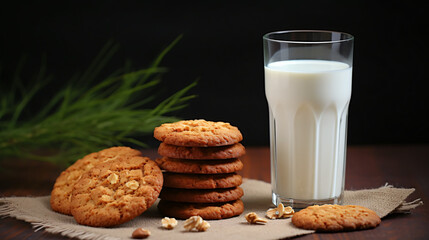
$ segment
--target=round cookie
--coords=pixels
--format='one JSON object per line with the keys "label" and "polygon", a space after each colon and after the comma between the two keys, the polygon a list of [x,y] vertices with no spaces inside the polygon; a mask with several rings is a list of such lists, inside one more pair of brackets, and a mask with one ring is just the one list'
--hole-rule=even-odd
{"label": "round cookie", "polygon": [[297,227],[301,228],[327,232],[348,231],[372,228],[378,226],[381,220],[375,212],[367,208],[361,206],[351,205],[342,206],[340,205],[314,205],[306,208],[294,214],[292,218],[292,223]]}
{"label": "round cookie", "polygon": [[170,201],[178,202],[199,203],[212,203],[227,202],[236,200],[241,198],[244,193],[242,188],[238,187],[223,189],[190,189],[168,188],[164,187],[161,192],[159,197],[163,200]]}
{"label": "round cookie", "polygon": [[186,120],[173,123],[166,123],[154,129],[154,137],[160,141],[173,145],[191,147],[209,147],[231,145],[240,142],[243,138],[241,132],[236,127],[224,122],[215,122],[203,120]]}
{"label": "round cookie", "polygon": [[111,148],[105,149],[98,152],[92,153],[85,156],[81,159],[77,161],[66,169],[60,175],[56,180],[51,193],[50,203],[51,207],[54,211],[69,215],[71,215],[70,206],[70,202],[72,190],[75,183],[80,179],[83,174],[92,168],[96,165],[102,162],[110,161],[116,159],[123,159],[135,156],[140,156],[141,152],[137,150],[127,147],[113,147]]}
{"label": "round cookie", "polygon": [[199,160],[199,161],[183,159],[176,159],[164,157],[165,158],[156,159],[156,163],[158,164],[161,169],[172,172],[183,173],[206,174],[232,173],[241,170],[243,167],[243,163],[238,159],[231,159],[211,161],[209,160]]}
{"label": "round cookie", "polygon": [[245,149],[242,144],[238,143],[231,145],[215,147],[189,147],[177,146],[164,143],[161,143],[158,149],[158,152],[161,156],[173,158],[190,159],[196,159],[194,160],[203,159],[224,159],[237,158],[243,156],[245,153]]}
{"label": "round cookie", "polygon": [[150,207],[156,200],[161,190],[163,182],[163,177],[161,171],[155,162],[145,157],[134,157],[126,159],[118,159],[100,164],[88,171],[74,186],[71,201],[71,212],[76,221],[80,224],[97,227],[108,227],[118,225],[126,222],[138,216]]}
{"label": "round cookie", "polygon": [[208,189],[225,188],[229,188],[239,186],[242,184],[242,178],[239,174],[235,173],[221,174],[185,174],[181,173],[163,172],[164,180],[163,186],[172,188],[193,189]]}
{"label": "round cookie", "polygon": [[198,203],[187,203],[173,202],[162,200],[158,202],[158,208],[161,213],[166,216],[173,217],[181,219],[186,219],[192,216],[199,216],[206,220],[216,220],[228,218],[240,215],[244,210],[244,205],[241,199],[230,202],[224,203],[214,203],[210,204]]}

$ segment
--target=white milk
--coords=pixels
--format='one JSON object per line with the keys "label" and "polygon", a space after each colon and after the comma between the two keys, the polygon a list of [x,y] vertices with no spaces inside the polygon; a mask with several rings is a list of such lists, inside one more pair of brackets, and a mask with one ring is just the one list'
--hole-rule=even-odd
{"label": "white milk", "polygon": [[344,185],[347,120],[348,106],[351,95],[352,69],[349,65],[340,62],[319,60],[290,60],[270,63],[265,69],[265,89],[270,111],[270,128],[272,145],[275,141],[275,147],[271,149],[271,154],[276,160],[272,161],[271,172],[273,187],[273,192],[283,199],[317,200],[332,199],[340,196]]}

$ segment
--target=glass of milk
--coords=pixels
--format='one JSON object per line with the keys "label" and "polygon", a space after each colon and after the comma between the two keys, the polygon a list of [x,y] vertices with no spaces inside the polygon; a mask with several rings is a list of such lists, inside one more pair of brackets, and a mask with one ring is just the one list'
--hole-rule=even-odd
{"label": "glass of milk", "polygon": [[310,205],[319,204],[342,204],[344,188],[346,157],[346,142],[348,108],[351,96],[352,78],[353,36],[342,32],[303,30],[273,32],[263,36],[264,47],[265,91],[269,109],[271,168],[272,200],[276,206],[280,203],[297,208],[303,208]]}

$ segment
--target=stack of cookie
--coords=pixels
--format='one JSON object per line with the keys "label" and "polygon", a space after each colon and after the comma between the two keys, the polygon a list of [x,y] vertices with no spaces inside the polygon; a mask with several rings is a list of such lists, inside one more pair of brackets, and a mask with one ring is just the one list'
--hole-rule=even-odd
{"label": "stack of cookie", "polygon": [[228,123],[199,120],[188,120],[165,124],[155,128],[154,137],[162,142],[158,149],[159,154],[164,157],[156,160],[157,164],[164,170],[164,184],[160,195],[161,199],[157,208],[166,216],[184,219],[197,215],[205,219],[222,219],[240,215],[244,209],[243,203],[240,199],[243,195],[243,191],[240,187],[243,178],[236,172],[242,169],[243,165],[239,158],[246,153],[243,145],[239,143],[242,139],[242,135],[237,127],[232,126]]}

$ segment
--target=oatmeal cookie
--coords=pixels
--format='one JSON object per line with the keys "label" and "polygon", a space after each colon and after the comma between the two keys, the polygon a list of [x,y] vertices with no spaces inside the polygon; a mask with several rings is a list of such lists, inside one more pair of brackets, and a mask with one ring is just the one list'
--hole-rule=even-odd
{"label": "oatmeal cookie", "polygon": [[381,220],[375,212],[367,208],[361,206],[351,205],[342,206],[340,205],[320,205],[322,206],[314,205],[306,208],[294,214],[292,218],[292,223],[296,226],[300,228],[329,232],[348,231],[372,228],[378,226]]}
{"label": "oatmeal cookie", "polygon": [[242,184],[242,178],[239,174],[235,173],[219,174],[185,174],[181,173],[163,172],[164,182],[163,186],[172,188],[195,189],[208,189],[225,188],[229,188],[239,186]]}
{"label": "oatmeal cookie", "polygon": [[209,147],[231,145],[240,142],[243,138],[241,133],[237,127],[230,125],[230,123],[201,120],[186,120],[173,123],[167,123],[155,128],[154,133],[155,138],[165,143],[178,146],[193,147]]}
{"label": "oatmeal cookie", "polygon": [[233,201],[239,199],[243,196],[243,189],[240,187],[229,188],[223,189],[190,189],[168,188],[164,187],[161,192],[160,199],[168,201],[180,202],[197,203],[213,203],[226,202]]}
{"label": "oatmeal cookie", "polygon": [[185,147],[172,145],[164,143],[161,143],[158,149],[158,152],[161,156],[173,158],[190,159],[196,159],[194,160],[203,159],[224,159],[237,158],[242,156],[245,154],[245,150],[244,146],[240,143],[235,143],[237,144],[215,147]]}
{"label": "oatmeal cookie", "polygon": [[135,156],[140,156],[141,152],[137,150],[127,147],[114,147],[105,149],[98,152],[92,153],[85,156],[81,159],[77,161],[61,173],[59,177],[57,178],[52,190],[51,194],[50,203],[51,207],[54,211],[69,215],[71,215],[70,206],[70,202],[72,190],[74,185],[82,176],[85,173],[96,165],[100,163],[110,161],[116,159],[124,159],[129,158]]}
{"label": "oatmeal cookie", "polygon": [[160,200],[157,207],[161,213],[167,216],[182,219],[186,219],[192,216],[199,216],[206,220],[216,220],[228,218],[240,215],[244,210],[244,205],[241,199],[230,202],[222,203],[187,203],[173,202],[162,200]]}
{"label": "oatmeal cookie", "polygon": [[176,159],[164,157],[165,158],[156,159],[156,163],[160,166],[161,169],[171,172],[183,173],[206,174],[211,174],[230,173],[238,171],[243,168],[243,163],[238,159],[212,160],[200,160],[196,161],[194,160],[180,159]]}
{"label": "oatmeal cookie", "polygon": [[106,227],[118,225],[126,222],[138,216],[150,207],[157,199],[161,190],[163,182],[163,177],[161,171],[155,162],[145,157],[134,157],[126,159],[117,159],[100,164],[96,166],[83,175],[81,179],[74,185],[71,200],[71,212],[76,221],[80,224],[97,227]]}

